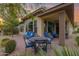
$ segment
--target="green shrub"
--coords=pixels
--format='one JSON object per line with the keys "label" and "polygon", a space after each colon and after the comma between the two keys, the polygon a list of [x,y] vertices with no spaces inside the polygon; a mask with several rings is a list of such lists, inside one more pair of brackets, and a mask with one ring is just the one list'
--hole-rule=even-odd
{"label": "green shrub", "polygon": [[79,27],[77,30],[77,33],[79,33]]}
{"label": "green shrub", "polygon": [[13,28],[12,30],[6,29],[2,30],[5,32],[2,34],[7,35],[15,35],[19,33],[19,29],[17,28]]}
{"label": "green shrub", "polygon": [[12,34],[10,30],[6,29],[3,29],[3,34],[6,35],[11,35]]}
{"label": "green shrub", "polygon": [[16,46],[16,44],[15,40],[10,40],[9,38],[5,38],[1,40],[1,47],[5,48],[4,49],[5,54],[6,53],[10,53],[14,51]]}
{"label": "green shrub", "polygon": [[76,38],[76,42],[79,47],[79,36],[77,37]]}
{"label": "green shrub", "polygon": [[1,40],[1,45],[3,48],[10,39],[9,38],[5,38]]}
{"label": "green shrub", "polygon": [[77,28],[77,30],[73,32],[74,34],[79,33],[79,28]]}
{"label": "green shrub", "polygon": [[17,28],[16,27],[13,31],[14,36],[15,35],[19,33],[19,29]]}
{"label": "green shrub", "polygon": [[10,40],[6,43],[5,47],[5,51],[6,53],[10,53],[14,51],[16,47],[16,43],[15,40]]}

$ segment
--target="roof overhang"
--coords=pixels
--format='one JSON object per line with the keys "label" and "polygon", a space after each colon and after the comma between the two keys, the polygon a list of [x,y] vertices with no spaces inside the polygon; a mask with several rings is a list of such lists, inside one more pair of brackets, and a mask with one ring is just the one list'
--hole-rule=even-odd
{"label": "roof overhang", "polygon": [[63,4],[65,3],[58,5],[47,10],[43,13],[41,14],[36,15],[41,18],[43,18],[47,16],[52,15],[61,11],[65,11],[69,19],[69,20],[72,24],[73,26],[74,24],[74,4],[73,3]]}
{"label": "roof overhang", "polygon": [[[51,8],[47,10],[46,10],[42,8],[40,8],[31,13],[33,15],[38,17],[42,17],[41,18],[49,15],[53,13],[58,12],[62,10],[65,10],[67,13],[68,17],[69,17],[71,22],[72,22],[73,25],[74,23],[74,4],[72,3],[64,3],[60,4]],[[22,18],[23,21],[27,20],[27,19],[31,17],[28,17],[28,14],[26,17]]]}
{"label": "roof overhang", "polygon": [[23,17],[22,20],[24,21],[30,18],[31,18],[30,15],[37,16],[37,15],[42,13],[45,12],[45,8],[44,7],[40,7],[42,8],[39,8],[36,10],[28,14],[26,15],[28,16]]}
{"label": "roof overhang", "polygon": [[71,5],[73,5],[73,3],[64,3],[60,4],[51,8],[47,10],[43,13],[36,15],[40,17],[43,16],[44,16],[52,12],[56,12],[61,10],[65,10],[66,8],[67,7]]}

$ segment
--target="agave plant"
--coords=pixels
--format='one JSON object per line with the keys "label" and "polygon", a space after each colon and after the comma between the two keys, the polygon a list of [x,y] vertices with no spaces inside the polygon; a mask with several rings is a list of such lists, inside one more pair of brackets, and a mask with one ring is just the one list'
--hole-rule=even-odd
{"label": "agave plant", "polygon": [[78,46],[79,46],[79,36],[77,36],[75,40]]}
{"label": "agave plant", "polygon": [[53,47],[54,54],[57,56],[79,56],[79,48],[72,48],[64,46],[65,47],[56,48],[58,47]]}
{"label": "agave plant", "polygon": [[22,52],[15,55],[17,56],[46,56],[48,54],[46,52],[41,49],[35,54],[34,51],[30,52]]}
{"label": "agave plant", "polygon": [[41,49],[40,49],[36,55],[37,56],[46,56],[48,54],[46,52]]}

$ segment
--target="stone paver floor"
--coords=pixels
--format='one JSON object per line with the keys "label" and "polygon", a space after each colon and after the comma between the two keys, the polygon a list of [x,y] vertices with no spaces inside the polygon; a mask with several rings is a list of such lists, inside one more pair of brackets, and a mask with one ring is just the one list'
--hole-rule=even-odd
{"label": "stone paver floor", "polygon": [[[13,40],[15,40],[17,44],[15,51],[10,54],[12,56],[16,56],[16,54],[20,53],[20,52],[24,52],[25,51],[25,43],[22,35],[16,35],[12,37],[9,37],[9,38],[13,38]],[[65,42],[67,46],[72,47],[75,46],[75,43],[73,42],[74,40],[73,39],[66,39]],[[59,39],[55,39],[52,41],[52,45],[56,44],[55,45],[58,45],[59,44]],[[51,50],[50,49],[48,49],[49,50],[49,53],[48,54],[51,55],[50,51],[51,52]],[[0,37],[0,40],[2,37]],[[4,37],[6,37],[4,36]],[[8,37],[8,36],[7,36]],[[1,52],[0,53],[1,53]]]}

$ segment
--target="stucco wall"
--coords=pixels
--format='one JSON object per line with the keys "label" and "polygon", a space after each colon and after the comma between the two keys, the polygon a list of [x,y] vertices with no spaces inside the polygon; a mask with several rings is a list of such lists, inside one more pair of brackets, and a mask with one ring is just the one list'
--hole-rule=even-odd
{"label": "stucco wall", "polygon": [[75,24],[79,25],[79,3],[75,3],[74,6],[74,20]]}

